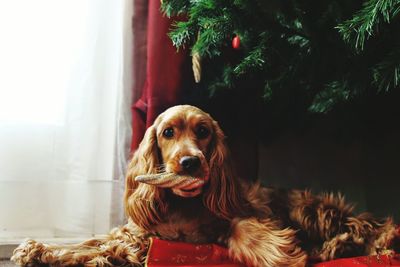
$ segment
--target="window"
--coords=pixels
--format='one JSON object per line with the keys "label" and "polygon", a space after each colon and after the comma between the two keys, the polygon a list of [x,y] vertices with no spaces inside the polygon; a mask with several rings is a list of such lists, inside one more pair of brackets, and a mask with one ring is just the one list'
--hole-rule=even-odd
{"label": "window", "polygon": [[113,225],[122,223],[121,203],[123,183],[123,172],[128,152],[127,145],[130,136],[129,99],[130,82],[128,77],[130,62],[129,48],[131,39],[130,20],[132,5],[129,1],[101,0],[0,0],[0,211],[0,240],[25,238],[85,237],[97,234],[105,234]]}

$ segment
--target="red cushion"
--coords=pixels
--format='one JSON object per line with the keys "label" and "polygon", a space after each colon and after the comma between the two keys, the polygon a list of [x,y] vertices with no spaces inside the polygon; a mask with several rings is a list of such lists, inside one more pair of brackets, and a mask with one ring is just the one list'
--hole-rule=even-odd
{"label": "red cushion", "polygon": [[[214,266],[223,267],[237,267],[244,266],[232,262],[228,257],[228,250],[218,245],[210,244],[197,245],[193,244],[167,241],[154,238],[151,242],[147,260],[147,267],[166,267],[170,266],[191,267],[199,266],[208,267]],[[396,255],[395,257],[381,256],[370,256],[341,259],[314,264],[313,267],[356,267],[400,266],[400,255]]]}
{"label": "red cushion", "polygon": [[194,266],[201,266],[235,267],[244,266],[232,262],[228,257],[228,250],[222,247],[214,244],[204,244],[200,245],[178,242],[174,242],[162,240],[156,238],[152,238],[147,260],[147,267],[154,267],[183,266],[187,267]]}
{"label": "red cushion", "polygon": [[367,256],[350,258],[346,258],[325,262],[319,263],[312,266],[315,267],[356,267],[354,266],[361,267],[371,267],[396,266],[400,266],[399,255],[392,257],[384,255],[378,256]]}

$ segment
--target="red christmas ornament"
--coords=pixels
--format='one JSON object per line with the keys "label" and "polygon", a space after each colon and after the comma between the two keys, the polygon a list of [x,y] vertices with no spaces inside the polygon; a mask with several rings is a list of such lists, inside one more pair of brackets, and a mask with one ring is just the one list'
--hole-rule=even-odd
{"label": "red christmas ornament", "polygon": [[240,47],[240,37],[237,35],[233,38],[232,43],[232,47],[235,49],[239,49]]}

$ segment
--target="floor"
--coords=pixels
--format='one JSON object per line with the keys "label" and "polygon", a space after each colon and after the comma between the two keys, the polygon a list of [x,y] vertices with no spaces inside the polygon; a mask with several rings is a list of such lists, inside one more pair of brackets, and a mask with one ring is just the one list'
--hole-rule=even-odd
{"label": "floor", "polygon": [[18,266],[13,263],[9,261],[10,255],[11,257],[13,250],[18,246],[16,245],[20,242],[9,242],[12,244],[5,244],[0,242],[0,267],[13,267]]}
{"label": "floor", "polygon": [[18,266],[13,263],[9,261],[5,260],[0,260],[0,267],[13,267]]}

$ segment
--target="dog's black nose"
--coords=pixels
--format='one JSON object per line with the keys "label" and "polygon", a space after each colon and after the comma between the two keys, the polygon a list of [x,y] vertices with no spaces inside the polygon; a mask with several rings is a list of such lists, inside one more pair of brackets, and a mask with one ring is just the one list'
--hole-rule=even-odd
{"label": "dog's black nose", "polygon": [[181,158],[179,162],[183,169],[184,170],[190,173],[196,171],[200,166],[200,160],[198,157],[194,156],[185,156]]}

